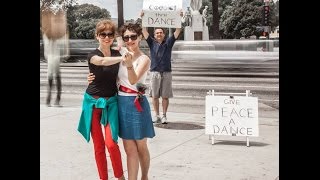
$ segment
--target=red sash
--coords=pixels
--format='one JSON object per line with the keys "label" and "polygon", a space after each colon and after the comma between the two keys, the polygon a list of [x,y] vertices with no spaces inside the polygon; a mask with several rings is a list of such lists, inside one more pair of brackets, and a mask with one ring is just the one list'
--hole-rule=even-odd
{"label": "red sash", "polygon": [[137,93],[137,95],[134,100],[134,104],[138,111],[141,112],[142,112],[143,109],[142,108],[140,102],[140,98],[142,98],[142,95],[146,92],[141,92],[133,90],[124,86],[120,85],[119,90],[123,92],[130,93]]}

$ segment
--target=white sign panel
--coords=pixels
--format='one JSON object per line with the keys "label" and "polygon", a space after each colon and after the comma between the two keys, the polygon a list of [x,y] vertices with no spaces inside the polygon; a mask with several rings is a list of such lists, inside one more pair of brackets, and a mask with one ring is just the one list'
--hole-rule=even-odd
{"label": "white sign panel", "polygon": [[243,136],[259,136],[258,115],[258,101],[257,97],[235,96],[234,95],[232,99],[228,96],[215,96],[208,95],[206,98],[206,114],[205,133],[212,135],[220,135]]}
{"label": "white sign panel", "polygon": [[173,28],[180,28],[181,26],[181,19],[180,12],[182,12],[182,0],[144,0],[143,3],[143,9],[144,15],[142,18],[142,26],[145,27],[154,27]]}

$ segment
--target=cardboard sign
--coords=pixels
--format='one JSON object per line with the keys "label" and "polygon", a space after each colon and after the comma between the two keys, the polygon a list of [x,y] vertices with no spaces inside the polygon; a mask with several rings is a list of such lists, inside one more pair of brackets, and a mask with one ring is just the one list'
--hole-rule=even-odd
{"label": "cardboard sign", "polygon": [[182,0],[144,0],[143,3],[143,9],[144,15],[142,18],[142,26],[145,27],[154,27],[173,28],[181,28],[181,18],[180,13],[182,10]]}
{"label": "cardboard sign", "polygon": [[235,96],[232,99],[228,96],[211,96],[207,95],[206,98],[206,119],[205,132],[206,134],[217,135],[243,136],[259,136],[258,115],[258,101],[257,97]]}

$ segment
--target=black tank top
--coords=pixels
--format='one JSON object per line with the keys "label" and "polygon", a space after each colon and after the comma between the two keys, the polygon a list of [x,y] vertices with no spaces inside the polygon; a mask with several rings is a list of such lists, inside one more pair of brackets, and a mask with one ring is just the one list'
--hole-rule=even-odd
{"label": "black tank top", "polygon": [[[87,60],[88,60],[89,71],[95,75],[95,80],[87,86],[86,92],[91,95],[94,95],[102,97],[108,97],[116,95],[118,90],[117,87],[116,82],[118,74],[119,67],[119,63],[113,65],[107,66],[97,66],[91,63],[90,62],[91,57],[95,55],[99,56],[104,57],[103,53],[97,49],[95,49],[95,50],[88,54]],[[111,49],[111,57],[117,56],[121,56],[121,54],[116,50]]]}

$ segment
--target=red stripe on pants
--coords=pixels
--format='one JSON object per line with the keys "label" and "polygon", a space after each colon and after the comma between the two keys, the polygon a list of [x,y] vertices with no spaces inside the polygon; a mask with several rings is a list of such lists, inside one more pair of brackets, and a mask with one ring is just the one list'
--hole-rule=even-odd
{"label": "red stripe on pants", "polygon": [[114,172],[114,177],[119,178],[123,175],[123,171],[120,151],[117,143],[113,141],[111,133],[110,125],[109,123],[104,127],[105,133],[105,141],[103,134],[100,122],[102,111],[102,109],[96,108],[94,106],[93,111],[91,129],[91,136],[93,141],[94,147],[95,157],[96,163],[98,170],[100,179],[103,180],[108,180],[108,173],[106,156],[105,147],[107,147],[110,157],[112,165]]}

